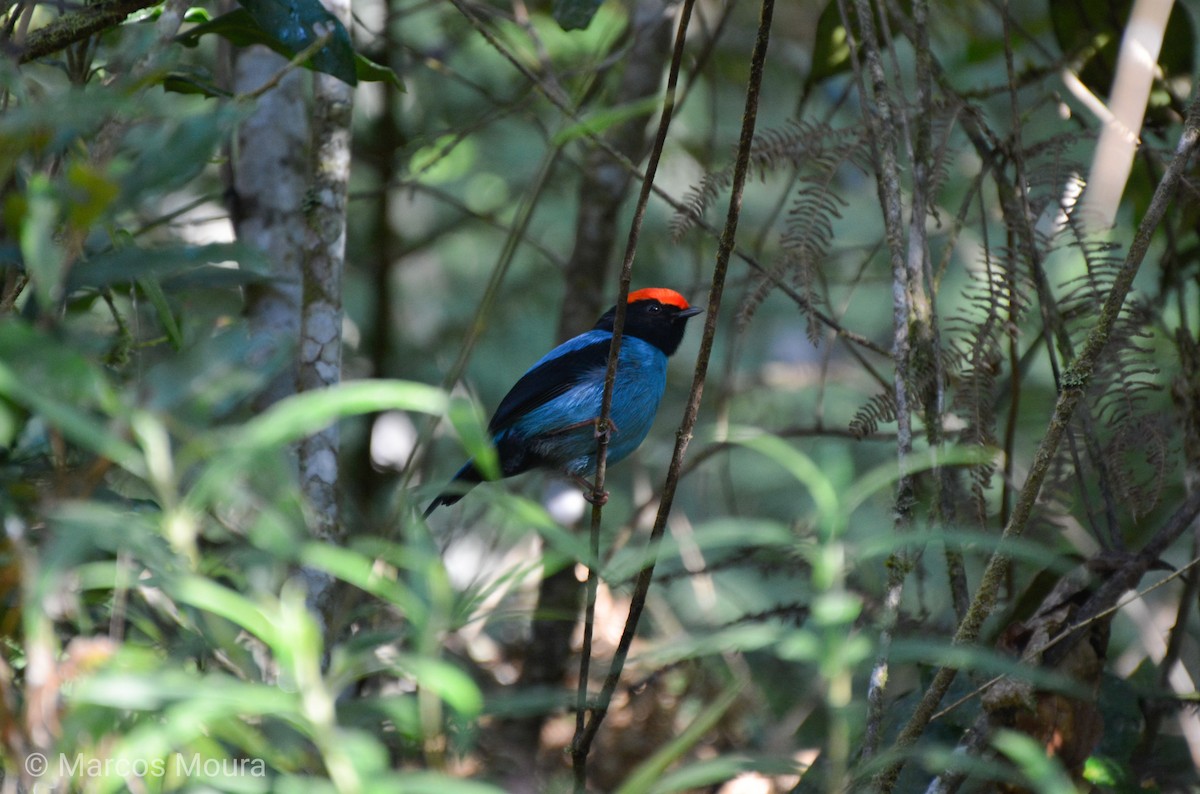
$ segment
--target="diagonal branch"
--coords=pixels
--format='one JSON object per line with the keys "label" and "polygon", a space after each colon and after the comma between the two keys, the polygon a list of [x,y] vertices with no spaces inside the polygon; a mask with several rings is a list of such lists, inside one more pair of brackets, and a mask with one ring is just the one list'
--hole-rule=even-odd
{"label": "diagonal branch", "polygon": [[630,611],[608,674],[582,735],[577,738],[574,752],[587,752],[605,716],[618,682],[643,610],[653,575],[656,552],[664,533],[683,465],[683,461],[698,415],[730,258],[733,253],[744,185],[749,170],[751,145],[753,138],[774,5],[773,0],[763,0],[759,26],[751,63],[742,127],[737,152],[726,222],[719,242],[702,338],[690,394],[679,430],[660,505],[647,545],[647,563],[640,572],[631,599]]}
{"label": "diagonal branch", "polygon": [[[614,319],[603,391],[600,398],[600,415],[596,425],[596,466],[594,496],[592,503],[592,525],[589,536],[593,559],[600,559],[600,524],[609,441],[611,436],[613,388],[617,380],[617,365],[625,324],[625,312],[634,271],[634,260],[646,210],[673,116],[680,69],[683,65],[684,44],[688,41],[688,29],[695,0],[685,0],[679,18],[659,123],[646,165],[646,177],[638,194],[618,281],[617,296],[617,313]],[[586,790],[589,742],[581,741],[587,729],[587,716],[589,667],[592,662],[592,647],[598,579],[592,567],[588,567],[587,591],[583,623],[583,644],[580,654],[580,676],[575,716],[575,737],[571,742],[571,765],[575,770],[575,790]],[[596,162],[596,168],[587,170],[589,174],[603,174],[608,168]],[[631,138],[637,127],[630,127],[628,133]]]}
{"label": "diagonal branch", "polygon": [[[1107,344],[1134,279],[1146,255],[1154,232],[1161,221],[1200,140],[1200,90],[1193,97],[1175,155],[1158,186],[1129,247],[1125,260],[1117,274],[1097,320],[1075,360],[1063,373],[1062,386],[1045,433],[1034,455],[1031,467],[1002,536],[1000,546],[990,559],[974,599],[953,640],[954,645],[966,645],[975,641],[985,620],[992,612],[1009,564],[1005,543],[1020,537],[1027,525],[1061,439]],[[942,667],[937,673],[921,701],[895,741],[895,749],[902,752],[913,745],[922,734],[957,673],[954,667]],[[877,775],[873,784],[878,791],[890,793],[903,766],[904,760],[897,760]]]}
{"label": "diagonal branch", "polygon": [[25,63],[52,54],[88,37],[121,23],[131,13],[155,5],[159,0],[98,0],[79,9],[62,15],[50,23],[30,33],[23,44],[14,44],[10,41],[0,41],[0,50],[9,50],[15,53],[19,63]]}
{"label": "diagonal branch", "polygon": [[[620,274],[617,302],[598,423],[597,464],[590,532],[591,549],[594,559],[599,559],[602,500],[608,445],[610,437],[613,394],[631,281],[633,262],[645,213],[673,114],[679,73],[682,64],[684,47],[695,0],[685,0],[681,12],[660,119],[632,220]],[[576,791],[586,790],[586,764],[591,742],[587,722],[588,680],[598,582],[595,570],[588,568],[583,645],[581,653],[575,735],[572,744],[572,758]],[[594,714],[593,722],[599,722]]]}

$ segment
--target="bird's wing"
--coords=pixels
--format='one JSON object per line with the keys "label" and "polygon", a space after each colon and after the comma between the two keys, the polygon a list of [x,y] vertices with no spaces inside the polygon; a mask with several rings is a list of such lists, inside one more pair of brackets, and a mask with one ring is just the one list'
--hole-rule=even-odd
{"label": "bird's wing", "polygon": [[530,412],[565,392],[597,370],[606,368],[612,333],[593,330],[565,342],[552,350],[532,367],[512,388],[501,402],[489,424],[489,432],[494,434],[505,429]]}

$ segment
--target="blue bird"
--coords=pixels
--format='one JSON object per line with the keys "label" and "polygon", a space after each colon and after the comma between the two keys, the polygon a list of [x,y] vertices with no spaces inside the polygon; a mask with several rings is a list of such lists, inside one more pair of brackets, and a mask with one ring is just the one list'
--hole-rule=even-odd
{"label": "blue bird", "polygon": [[[597,431],[616,308],[612,308],[600,318],[592,329],[557,346],[531,367],[504,397],[487,427],[498,454],[501,476],[507,478],[539,467],[563,473],[590,490],[586,477],[596,473]],[[682,295],[670,289],[650,288],[630,292],[611,405],[612,433],[606,461],[613,465],[631,454],[647,437],[665,389],[668,357],[676,351],[683,338],[687,319],[703,311],[690,305]],[[427,518],[438,506],[456,504],[471,487],[485,479],[472,460],[467,462],[423,513]]]}

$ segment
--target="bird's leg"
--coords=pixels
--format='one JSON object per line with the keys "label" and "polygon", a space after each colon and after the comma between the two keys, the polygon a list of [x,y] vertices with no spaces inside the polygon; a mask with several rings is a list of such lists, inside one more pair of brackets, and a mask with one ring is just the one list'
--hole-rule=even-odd
{"label": "bird's leg", "polygon": [[596,494],[596,485],[580,475],[571,473],[567,473],[570,478],[583,489],[583,495],[586,501],[592,504],[602,506],[606,504],[610,496],[609,492],[605,491]]}
{"label": "bird's leg", "polygon": [[[607,428],[602,428],[602,420],[598,417],[568,425],[548,432],[547,435],[566,433],[589,426],[594,426],[594,437],[598,439],[607,432],[618,433],[619,429],[616,424],[610,417],[607,421]],[[567,471],[566,475],[582,488],[585,500],[592,504],[603,506],[609,500],[609,494],[606,490],[598,493],[595,484],[581,476]]]}
{"label": "bird's leg", "polygon": [[[601,422],[599,418],[585,420],[546,432],[545,435],[553,435],[566,433],[592,425],[595,429],[595,437],[598,438],[605,432],[601,429]],[[619,429],[614,421],[610,418],[608,421],[608,425],[612,433],[618,433]]]}
{"label": "bird's leg", "polygon": [[594,421],[595,427],[595,438],[598,439],[602,436],[607,434],[610,439],[611,435],[619,433],[619,429],[611,417],[607,418],[607,427],[602,427],[602,421],[599,417]]}

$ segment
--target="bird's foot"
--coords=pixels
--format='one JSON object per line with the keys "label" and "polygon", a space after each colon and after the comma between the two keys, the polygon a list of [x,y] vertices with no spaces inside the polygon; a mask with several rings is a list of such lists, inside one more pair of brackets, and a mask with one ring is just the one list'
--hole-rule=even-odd
{"label": "bird's foot", "polygon": [[597,494],[595,491],[587,491],[585,490],[583,494],[585,500],[589,503],[601,507],[607,504],[610,495],[608,491],[603,491]]}
{"label": "bird's foot", "polygon": [[594,483],[579,475],[571,474],[570,477],[581,488],[585,500],[591,504],[600,506],[604,506],[608,501],[610,495],[608,491],[598,491]]}
{"label": "bird's foot", "polygon": [[607,427],[601,426],[604,424],[599,417],[594,422],[595,427],[594,434],[595,439],[599,439],[603,436],[608,435],[610,436],[619,433],[619,429],[616,423],[610,417],[607,421]]}
{"label": "bird's foot", "polygon": [[[555,435],[567,433],[590,426],[594,428],[594,436],[597,440],[605,433],[600,418],[595,418],[582,421],[549,431],[546,435]],[[608,430],[613,434],[619,433],[619,429],[614,421],[610,418],[607,423]]]}

